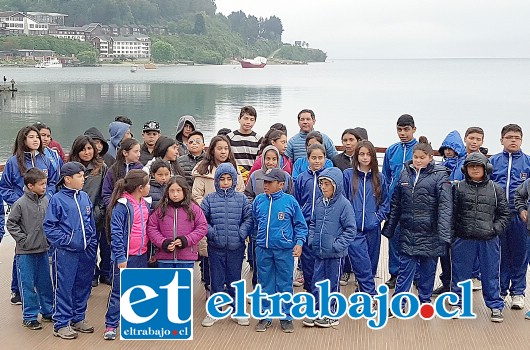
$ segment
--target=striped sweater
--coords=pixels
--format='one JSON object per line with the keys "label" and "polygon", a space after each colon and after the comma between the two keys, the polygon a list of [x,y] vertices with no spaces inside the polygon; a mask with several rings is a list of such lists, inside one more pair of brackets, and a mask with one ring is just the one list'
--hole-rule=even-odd
{"label": "striped sweater", "polygon": [[249,134],[242,134],[238,129],[226,135],[230,140],[231,148],[235,158],[237,165],[244,167],[246,170],[250,170],[257,156],[260,146],[262,139],[262,137],[257,134],[253,131]]}

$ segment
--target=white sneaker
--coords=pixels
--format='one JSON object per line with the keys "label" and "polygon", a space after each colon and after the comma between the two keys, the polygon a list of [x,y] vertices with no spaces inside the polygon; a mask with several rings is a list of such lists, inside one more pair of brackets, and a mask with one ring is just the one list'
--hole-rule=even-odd
{"label": "white sneaker", "polygon": [[217,323],[217,319],[210,317],[212,316],[207,315],[200,324],[204,327],[209,327],[213,326],[216,321]]}
{"label": "white sneaker", "polygon": [[525,302],[524,301],[524,296],[522,295],[516,295],[512,297],[512,302],[511,309],[522,310],[524,307]]}
{"label": "white sneaker", "polygon": [[232,318],[232,320],[238,324],[240,326],[249,326],[250,324],[249,318],[245,318],[247,317],[243,318]]}
{"label": "white sneaker", "polygon": [[473,291],[477,291],[482,290],[482,285],[481,280],[477,279],[479,278],[474,278],[472,279],[473,285]]}

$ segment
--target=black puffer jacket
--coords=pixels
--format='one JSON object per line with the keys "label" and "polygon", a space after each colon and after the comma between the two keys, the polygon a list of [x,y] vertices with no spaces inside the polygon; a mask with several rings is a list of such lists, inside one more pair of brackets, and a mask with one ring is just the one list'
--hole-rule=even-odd
{"label": "black puffer jacket", "polygon": [[188,183],[192,188],[193,184],[193,180],[192,171],[195,166],[203,159],[205,152],[202,153],[202,154],[198,156],[194,156],[190,153],[180,156],[177,160],[179,165],[184,172],[185,173],[185,177]]}
{"label": "black puffer jacket", "polygon": [[446,255],[447,243],[451,243],[452,229],[452,200],[451,185],[448,179],[447,169],[432,162],[425,168],[420,170],[418,178],[416,176],[417,172],[412,166],[412,161],[407,161],[393,193],[389,218],[383,230],[382,234],[387,237],[392,236],[399,223],[401,228],[400,241],[400,253],[412,256],[435,257]]}
{"label": "black puffer jacket", "polygon": [[[453,203],[455,236],[464,239],[487,240],[491,239],[503,233],[510,221],[510,212],[504,191],[499,185],[490,180],[489,175],[491,167],[486,156],[478,152],[474,152],[467,156],[464,162],[462,171],[466,180],[458,181],[453,186]],[[483,166],[485,170],[485,175],[483,180],[479,182],[471,180],[467,172],[467,166],[472,163],[477,163]]]}

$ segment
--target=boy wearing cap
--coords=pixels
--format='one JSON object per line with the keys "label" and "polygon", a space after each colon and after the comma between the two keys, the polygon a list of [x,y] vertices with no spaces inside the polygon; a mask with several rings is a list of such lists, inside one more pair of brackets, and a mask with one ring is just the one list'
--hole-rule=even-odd
{"label": "boy wearing cap", "polygon": [[[501,297],[499,269],[501,259],[499,237],[504,231],[510,221],[510,213],[503,188],[489,179],[492,167],[486,156],[479,152],[474,152],[466,157],[462,171],[466,180],[456,182],[453,187],[453,202],[454,238],[451,249],[452,275],[452,291],[460,295],[461,291],[458,283],[472,278],[473,271],[473,264],[478,257],[482,282],[482,292],[486,306],[491,309],[491,322],[503,322],[503,314],[504,302]],[[461,300],[455,307],[460,308]]]}
{"label": "boy wearing cap", "polygon": [[[413,117],[407,114],[399,116],[396,125],[396,129],[400,142],[393,144],[386,149],[382,168],[382,172],[387,179],[391,179],[391,183],[389,189],[389,196],[391,197],[405,163],[413,158],[413,149],[417,142],[414,136],[416,129]],[[399,269],[399,225],[394,235],[389,240],[389,271],[391,275],[390,279],[385,282],[390,289],[395,288]]]}
{"label": "boy wearing cap", "polygon": [[44,231],[53,249],[53,264],[52,269],[54,284],[54,329],[53,334],[64,339],[72,339],[77,338],[78,332],[87,333],[94,333],[94,328],[85,321],[85,314],[88,300],[91,290],[91,283],[95,269],[97,242],[95,224],[92,209],[92,204],[87,193],[82,191],[84,183],[84,166],[77,162],[68,162],[61,167],[59,185],[63,186],[51,199],[44,220]]}
{"label": "boy wearing cap", "polygon": [[47,175],[37,168],[31,168],[24,174],[24,195],[16,201],[11,209],[6,225],[10,234],[16,240],[17,268],[23,306],[23,326],[33,330],[41,329],[42,325],[38,320],[38,314],[42,314],[42,321],[51,322],[53,309],[53,292],[49,266],[48,255],[49,244],[43,231],[43,222],[48,202],[46,195]]}
{"label": "boy wearing cap", "polygon": [[149,160],[151,160],[154,156],[153,154],[156,141],[157,141],[160,136],[160,124],[156,121],[150,120],[145,123],[143,127],[142,133],[143,143],[141,147],[140,162],[145,166]]}
{"label": "boy wearing cap", "polygon": [[[256,260],[258,271],[258,282],[261,286],[263,293],[270,295],[284,292],[293,293],[293,281],[294,257],[300,257],[302,252],[302,246],[306,239],[307,233],[307,226],[301,210],[295,198],[283,191],[286,176],[284,171],[278,168],[272,168],[263,177],[264,193],[258,195],[253,202],[253,212],[257,227],[254,231],[254,239],[256,247]],[[281,311],[287,316],[279,322],[283,332],[290,333],[294,331],[289,305],[283,302]],[[255,328],[256,332],[263,332],[272,325],[272,319],[264,318],[259,321]],[[263,311],[270,311],[270,301],[265,299],[262,304]]]}

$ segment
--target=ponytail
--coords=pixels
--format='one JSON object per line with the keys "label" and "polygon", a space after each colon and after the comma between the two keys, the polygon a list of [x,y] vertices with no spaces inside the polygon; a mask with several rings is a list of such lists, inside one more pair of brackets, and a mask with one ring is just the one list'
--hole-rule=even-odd
{"label": "ponytail", "polygon": [[424,152],[428,155],[432,156],[434,153],[432,147],[427,138],[427,137],[424,136],[420,136],[418,140],[418,142],[414,147],[413,151],[420,150]]}

